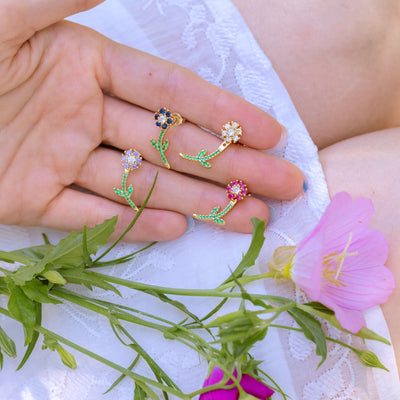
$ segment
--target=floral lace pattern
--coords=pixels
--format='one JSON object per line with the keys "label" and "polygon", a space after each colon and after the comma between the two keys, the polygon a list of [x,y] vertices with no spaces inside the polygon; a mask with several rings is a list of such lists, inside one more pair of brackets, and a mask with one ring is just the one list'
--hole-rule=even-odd
{"label": "floral lace pattern", "polygon": [[[285,89],[238,12],[229,0],[115,0],[104,3],[93,10],[70,19],[90,26],[113,39],[186,66],[212,83],[238,94],[270,113],[289,129],[289,140],[284,149],[270,151],[298,165],[309,179],[310,187],[305,195],[291,202],[267,201],[271,208],[272,220],[266,232],[267,240],[255,269],[265,270],[267,261],[276,247],[296,244],[316,223],[329,201],[328,193],[316,150]],[[314,356],[314,346],[296,333],[271,329],[266,340],[255,348],[254,357],[264,360],[264,368],[294,400],[394,400],[400,398],[400,389],[392,349],[376,344],[372,348],[391,370],[391,374],[362,367],[351,353],[334,344],[330,344],[328,360],[318,369],[319,358]],[[107,273],[143,282],[167,286],[212,287],[221,283],[240,260],[250,241],[250,236],[229,232],[197,222],[191,230],[174,242],[158,244],[149,251],[141,254],[127,265],[108,268]],[[126,379],[107,395],[101,395],[119,375],[93,360],[77,354],[78,369],[74,372],[65,368],[54,353],[40,350],[39,345],[22,371],[14,372],[19,360],[6,360],[4,369],[0,374],[2,400],[64,400],[132,399],[133,383]],[[66,304],[61,306],[45,305],[44,310],[44,326],[122,365],[129,365],[134,356],[119,344],[107,323],[96,315],[80,310],[74,305]],[[193,391],[202,384],[207,368],[204,362],[177,343],[165,342],[160,335],[142,328],[129,326],[136,338],[184,391]],[[123,300],[112,293],[96,290],[92,294],[104,299],[162,313],[165,317],[178,320],[181,316],[151,297],[121,288]],[[17,248],[39,243],[41,228],[24,229],[0,226],[1,249]],[[304,300],[302,292],[295,290],[291,283],[258,282],[249,285],[249,290],[266,292]],[[214,299],[185,299],[186,305],[194,312],[203,315],[216,303]],[[378,308],[367,314],[372,328],[388,338],[388,332],[382,314]],[[18,325],[0,316],[1,325],[22,343],[23,334]],[[121,244],[113,254],[119,256],[129,253],[141,246]],[[354,339],[330,327],[329,335],[348,343]],[[49,237],[59,239],[62,234],[48,230]],[[147,371],[146,365],[138,364],[139,372]],[[24,349],[20,346],[18,350],[21,356]],[[273,400],[282,399],[277,393]]]}

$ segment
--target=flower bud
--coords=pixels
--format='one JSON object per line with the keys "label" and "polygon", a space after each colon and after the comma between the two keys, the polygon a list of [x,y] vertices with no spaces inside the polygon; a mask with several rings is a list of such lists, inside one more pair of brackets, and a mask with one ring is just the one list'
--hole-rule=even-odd
{"label": "flower bud", "polygon": [[276,280],[283,280],[291,278],[290,274],[290,270],[292,266],[293,260],[295,254],[296,246],[281,246],[276,249],[273,254],[270,260],[267,264],[270,271],[275,271],[275,276],[274,276]]}
{"label": "flower bud", "polygon": [[58,272],[54,270],[50,270],[52,271],[48,271],[42,274],[42,276],[52,283],[56,284],[65,285],[67,282],[63,276]]}
{"label": "flower bud", "polygon": [[362,364],[369,367],[374,367],[383,369],[389,372],[389,370],[381,363],[376,354],[371,351],[367,350],[365,351],[361,351],[357,352],[357,354]]}
{"label": "flower bud", "polygon": [[77,367],[76,361],[73,355],[66,350],[60,345],[58,345],[56,349],[57,353],[58,352],[63,363],[65,365],[69,368],[74,369],[78,368]]}

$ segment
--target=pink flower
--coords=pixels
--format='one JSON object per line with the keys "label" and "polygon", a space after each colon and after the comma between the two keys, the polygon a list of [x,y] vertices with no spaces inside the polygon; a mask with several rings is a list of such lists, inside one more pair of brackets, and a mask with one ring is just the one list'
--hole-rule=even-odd
{"label": "pink flower", "polygon": [[[247,374],[243,374],[241,379],[240,384],[245,393],[249,394],[260,400],[266,400],[270,398],[274,392],[268,386]],[[239,391],[237,387],[227,390],[223,389],[219,389],[201,394],[199,400],[239,400]],[[215,366],[210,375],[204,382],[203,387],[211,386],[218,383],[223,380],[224,374],[222,370],[217,366]],[[228,386],[234,383],[231,378],[225,385]],[[237,376],[236,369],[233,374],[236,378]]]}
{"label": "pink flower", "polygon": [[[366,324],[361,311],[387,301],[395,286],[394,278],[390,270],[384,266],[388,255],[388,245],[382,233],[368,228],[374,210],[371,200],[364,198],[352,199],[348,193],[342,191],[334,197],[314,230],[304,238],[296,248],[292,250],[288,247],[280,253],[281,263],[284,257],[287,263],[283,267],[279,275],[292,279],[307,295],[311,300],[320,302],[334,311],[336,316],[342,327],[355,334]],[[269,264],[271,269],[278,269],[276,260]],[[293,254],[288,257],[290,250]]]}

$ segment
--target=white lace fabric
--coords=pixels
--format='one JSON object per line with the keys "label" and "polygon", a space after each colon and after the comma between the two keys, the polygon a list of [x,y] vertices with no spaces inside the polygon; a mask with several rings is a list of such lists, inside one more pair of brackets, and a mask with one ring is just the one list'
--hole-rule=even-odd
{"label": "white lace fabric", "polygon": [[[289,129],[289,141],[283,150],[272,152],[298,165],[308,178],[309,188],[305,195],[291,202],[267,200],[272,212],[272,219],[266,231],[266,240],[254,271],[263,271],[275,247],[295,244],[314,227],[329,201],[329,197],[316,149],[283,86],[266,56],[260,49],[238,11],[229,0],[115,0],[106,2],[91,11],[75,16],[71,20],[90,26],[115,40],[186,66],[214,84],[236,93],[265,110]],[[296,332],[270,329],[266,339],[255,348],[253,354],[257,359],[264,360],[263,367],[294,400],[395,400],[400,398],[400,388],[392,347],[377,343],[366,343],[392,372],[389,373],[362,366],[352,352],[330,342],[327,361],[317,369],[320,358],[315,356],[315,346]],[[196,221],[194,227],[181,238],[172,242],[160,243],[127,264],[108,268],[106,273],[146,283],[175,287],[212,288],[222,282],[237,265],[250,242],[251,236],[229,232]],[[133,399],[133,382],[126,379],[107,395],[101,395],[119,375],[116,371],[74,351],[79,369],[72,371],[63,366],[56,353],[36,348],[27,364],[21,371],[14,372],[24,351],[22,328],[16,323],[0,315],[0,325],[17,340],[19,357],[15,360],[5,359],[5,366],[0,375],[0,399],[5,400],[64,400]],[[45,305],[43,313],[43,326],[123,366],[129,366],[135,355],[116,340],[107,321],[74,305],[66,303],[62,305]],[[134,337],[184,391],[191,392],[201,387],[208,366],[196,354],[150,330],[126,324]],[[111,292],[78,290],[103,299],[154,312],[178,321],[183,317],[169,307],[146,295],[122,288],[123,300]],[[40,243],[43,229],[0,226],[0,249],[5,250],[19,248]],[[248,290],[285,296],[304,302],[304,295],[289,282],[277,284],[271,281],[250,284]],[[389,334],[381,310],[377,307],[366,314],[370,328],[388,338]],[[183,301],[193,312],[204,315],[214,306],[215,299],[187,299]],[[357,347],[364,346],[361,341],[327,326],[328,335]],[[121,243],[112,256],[122,256],[141,246]],[[54,241],[65,234],[46,230]],[[150,373],[142,362],[136,370],[140,373]],[[0,304],[5,307],[6,299],[0,296]],[[231,302],[228,308],[232,310],[238,305]],[[279,321],[291,325],[291,319]],[[274,400],[283,398],[278,394],[274,394]]]}

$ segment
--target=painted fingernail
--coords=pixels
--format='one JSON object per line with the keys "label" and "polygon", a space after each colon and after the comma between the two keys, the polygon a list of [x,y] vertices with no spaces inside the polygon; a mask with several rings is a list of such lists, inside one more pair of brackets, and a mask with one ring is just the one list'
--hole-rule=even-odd
{"label": "painted fingernail", "polygon": [[309,184],[308,179],[304,174],[303,187],[303,191],[306,192],[307,192],[309,188]]}
{"label": "painted fingernail", "polygon": [[287,129],[285,126],[281,125],[281,136],[279,142],[272,148],[276,149],[280,149],[284,147],[287,143],[289,136],[289,134]]}
{"label": "painted fingernail", "polygon": [[186,216],[188,226],[186,232],[187,233],[188,233],[194,230],[195,223],[193,218],[190,216]]}

